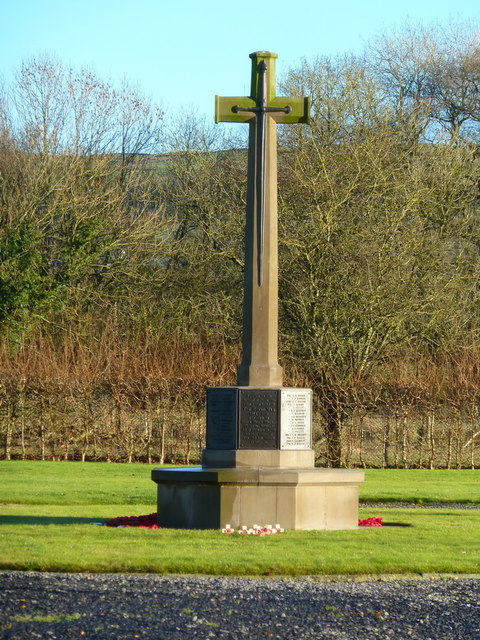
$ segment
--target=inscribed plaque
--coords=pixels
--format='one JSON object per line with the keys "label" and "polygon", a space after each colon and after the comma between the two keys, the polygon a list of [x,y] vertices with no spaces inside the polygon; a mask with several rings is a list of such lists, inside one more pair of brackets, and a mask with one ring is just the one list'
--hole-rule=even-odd
{"label": "inscribed plaque", "polygon": [[311,449],[311,410],[312,392],[308,389],[282,389],[280,405],[281,411],[281,449]]}
{"label": "inscribed plaque", "polygon": [[238,440],[240,449],[278,449],[279,416],[278,399],[278,391],[267,389],[241,389],[239,407],[239,427]]}

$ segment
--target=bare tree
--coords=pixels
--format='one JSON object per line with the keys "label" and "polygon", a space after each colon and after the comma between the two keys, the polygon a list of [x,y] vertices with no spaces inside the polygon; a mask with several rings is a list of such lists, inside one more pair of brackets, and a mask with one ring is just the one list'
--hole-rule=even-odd
{"label": "bare tree", "polygon": [[[398,106],[397,120],[392,120],[393,108],[370,110],[366,119],[364,109],[352,111],[350,104],[365,104],[365,87],[360,83],[349,83],[337,77],[336,82],[351,92],[329,93],[331,79],[322,66],[314,87],[315,76],[308,67],[307,79],[316,96],[328,95],[328,121],[343,124],[324,128],[325,108],[315,111],[310,135],[297,138],[283,150],[281,176],[282,212],[281,285],[284,336],[289,356],[308,371],[324,417],[327,440],[327,464],[340,465],[342,425],[355,406],[374,405],[383,392],[378,384],[384,363],[413,349],[439,351],[456,340],[461,341],[467,326],[476,320],[471,302],[478,279],[479,257],[476,250],[478,165],[473,149],[420,144],[417,128],[412,136],[412,119],[406,116],[407,103]],[[383,95],[384,86],[371,80],[371,100]],[[289,83],[304,89],[303,68],[297,78],[290,74]]]}

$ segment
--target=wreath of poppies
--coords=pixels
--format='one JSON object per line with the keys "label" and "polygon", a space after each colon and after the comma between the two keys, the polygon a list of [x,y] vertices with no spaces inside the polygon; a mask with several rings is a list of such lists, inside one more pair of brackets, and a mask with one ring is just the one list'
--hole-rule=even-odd
{"label": "wreath of poppies", "polygon": [[[152,513],[147,515],[118,517],[109,520],[103,524],[109,527],[133,527],[147,529],[159,529],[157,522],[157,513]],[[284,530],[278,524],[273,527],[270,525],[262,525],[264,526],[255,525],[251,528],[243,527],[237,532],[244,534],[264,535],[283,532]],[[371,517],[366,519],[361,519],[357,522],[359,527],[382,527],[382,517]],[[228,525],[222,529],[222,533],[230,534],[236,531]]]}

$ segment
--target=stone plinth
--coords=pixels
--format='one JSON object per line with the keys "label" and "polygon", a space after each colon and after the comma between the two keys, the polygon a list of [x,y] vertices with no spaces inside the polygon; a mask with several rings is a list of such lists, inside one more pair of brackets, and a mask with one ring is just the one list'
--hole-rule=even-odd
{"label": "stone plinth", "polygon": [[158,524],[165,528],[218,529],[228,523],[234,528],[256,524],[279,524],[286,529],[297,530],[328,530],[355,529],[358,524],[358,503],[359,485],[364,481],[364,472],[354,470],[260,468],[209,469],[199,468],[187,468],[153,469],[152,480],[158,484]]}
{"label": "stone plinth", "polygon": [[208,449],[204,449],[202,457],[202,464],[204,468],[252,468],[256,469],[261,468],[265,468],[306,469],[314,467],[314,449],[298,450],[261,450],[239,449],[226,450]]}

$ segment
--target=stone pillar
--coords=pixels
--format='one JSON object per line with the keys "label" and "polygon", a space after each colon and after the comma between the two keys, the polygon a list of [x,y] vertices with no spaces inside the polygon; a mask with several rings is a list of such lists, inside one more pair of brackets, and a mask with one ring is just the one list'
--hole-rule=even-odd
{"label": "stone pillar", "polygon": [[[258,117],[251,119],[249,123],[248,179],[245,248],[245,259],[242,360],[237,372],[237,385],[242,386],[267,387],[281,387],[283,382],[283,369],[278,363],[278,243],[277,188],[277,141],[276,122],[271,114],[265,118],[265,171],[264,175],[265,187],[263,264],[263,273],[261,279],[258,272],[259,264],[257,257],[259,251],[257,227],[258,222],[256,197],[257,163],[257,128],[259,124]],[[260,60],[264,60],[267,66],[266,75],[267,105],[275,95],[275,61],[278,55],[267,52],[251,54],[252,65],[251,96],[258,95],[258,68]]]}

